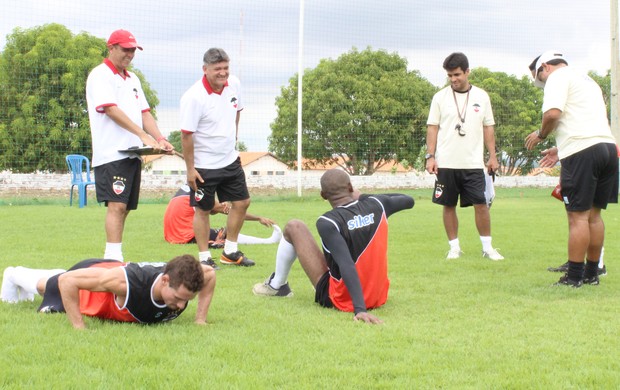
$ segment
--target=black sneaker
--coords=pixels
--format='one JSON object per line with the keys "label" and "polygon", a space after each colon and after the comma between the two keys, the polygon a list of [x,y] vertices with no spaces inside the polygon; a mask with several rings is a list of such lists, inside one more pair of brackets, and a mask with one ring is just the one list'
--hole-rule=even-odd
{"label": "black sneaker", "polygon": [[557,267],[549,267],[546,269],[550,272],[561,272],[565,273],[568,272],[569,263],[567,260],[567,262]]}
{"label": "black sneaker", "polygon": [[607,275],[606,267],[605,264],[602,268],[598,268],[598,276],[603,276]]}
{"label": "black sneaker", "polygon": [[588,277],[584,277],[583,282],[583,284],[595,285],[599,285],[599,279],[598,275],[594,275],[596,276]]}
{"label": "black sneaker", "polygon": [[220,269],[218,265],[216,264],[212,258],[209,258],[206,260],[201,261],[201,264],[203,264],[207,265],[211,267],[215,270],[216,270]]}
{"label": "black sneaker", "polygon": [[240,251],[236,251],[236,252],[229,254],[222,252],[220,259],[220,263],[226,265],[233,265],[249,267],[255,265],[255,262],[249,259]]}
{"label": "black sneaker", "polygon": [[568,274],[565,274],[565,275],[561,277],[558,281],[558,282],[554,283],[554,286],[560,286],[564,285],[575,288],[578,288],[582,286],[583,282],[582,280],[576,281],[573,280],[568,278]]}

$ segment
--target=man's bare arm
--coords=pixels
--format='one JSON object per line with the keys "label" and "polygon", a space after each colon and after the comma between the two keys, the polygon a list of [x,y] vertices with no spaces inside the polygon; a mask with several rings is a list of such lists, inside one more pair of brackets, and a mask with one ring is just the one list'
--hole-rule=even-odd
{"label": "man's bare arm", "polygon": [[208,310],[210,306],[214,293],[216,282],[216,275],[214,269],[206,265],[202,265],[204,276],[204,285],[198,295],[198,303],[195,320],[195,324],[206,324],[207,320]]}
{"label": "man's bare arm", "polygon": [[59,276],[58,284],[66,314],[74,328],[79,329],[85,328],[85,324],[80,310],[79,299],[79,290],[97,291],[110,292],[120,296],[126,296],[126,291],[127,287],[122,267],[117,267],[110,269],[96,267],[79,269],[67,272]]}

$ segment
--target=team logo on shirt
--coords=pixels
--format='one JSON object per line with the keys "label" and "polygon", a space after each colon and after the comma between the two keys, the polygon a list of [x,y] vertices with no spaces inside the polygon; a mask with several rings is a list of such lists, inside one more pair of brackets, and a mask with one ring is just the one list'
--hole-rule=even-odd
{"label": "team logo on shirt", "polygon": [[477,103],[475,103],[474,105],[473,103],[473,108],[476,113],[478,113],[480,110],[481,106]]}
{"label": "team logo on shirt", "polygon": [[119,195],[124,192],[125,187],[125,183],[119,180],[116,180],[112,185],[113,190],[115,194]]}
{"label": "team logo on shirt", "polygon": [[202,189],[199,189],[195,192],[194,197],[196,202],[200,202],[203,198],[204,197],[204,193]]}
{"label": "team logo on shirt", "polygon": [[237,108],[238,104],[237,103],[238,99],[237,98],[233,96],[230,101],[234,108]]}

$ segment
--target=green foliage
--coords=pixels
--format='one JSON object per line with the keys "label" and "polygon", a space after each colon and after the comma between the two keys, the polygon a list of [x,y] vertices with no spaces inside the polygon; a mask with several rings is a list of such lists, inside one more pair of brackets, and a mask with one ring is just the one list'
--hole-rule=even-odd
{"label": "green foliage", "polygon": [[[0,170],[8,169],[15,172],[52,171],[66,171],[65,155],[75,153],[91,156],[92,152],[90,130],[85,95],[85,84],[89,71],[99,64],[107,54],[106,41],[83,32],[76,35],[60,24],[48,24],[28,29],[15,28],[7,38],[7,42],[0,56],[0,120]],[[151,90],[138,70],[133,69],[141,79],[147,99],[153,108],[158,102],[155,92]]]}
{"label": "green foliage", "polygon": [[[303,109],[303,157],[319,162],[335,161],[350,173],[356,175],[370,175],[389,160],[410,159],[418,154],[425,134],[425,124],[428,105],[436,88],[416,71],[407,71],[407,61],[396,54],[390,54],[382,50],[374,51],[369,48],[360,52],[354,49],[335,60],[323,59],[315,68],[304,72]],[[278,115],[272,125],[269,150],[285,161],[292,163],[297,158],[297,75],[290,79],[289,86],[282,88],[281,94],[276,100]]]}
{"label": "green foliage", "polygon": [[[431,203],[432,189],[408,191],[417,200],[414,208],[389,217],[390,293],[387,304],[372,312],[386,323],[374,326],[353,322],[351,314],[321,308],[314,303],[314,291],[297,261],[288,279],[294,294],[293,298],[273,299],[253,296],[250,288],[273,273],[277,245],[249,245],[242,248],[258,265],[250,268],[227,268],[217,271],[217,287],[205,328],[192,323],[197,303],[193,302],[178,320],[157,326],[111,323],[87,318],[87,331],[73,331],[65,315],[43,315],[35,312],[42,299],[13,305],[0,303],[0,323],[2,327],[0,388],[97,388],[332,389],[616,389],[620,383],[620,340],[617,336],[620,279],[613,255],[620,252],[618,205],[603,212],[607,230],[608,276],[601,278],[601,285],[574,289],[550,286],[560,275],[547,272],[545,267],[561,265],[566,259],[566,219],[562,204],[549,196],[551,189],[498,189],[493,209],[493,242],[507,258],[500,263],[482,259],[472,208],[459,210],[461,244],[465,254],[460,260],[446,261],[447,242],[441,219],[441,207]],[[105,242],[104,224],[106,208],[90,202],[86,208],[69,207],[67,198],[64,204],[37,206],[2,206],[0,272],[7,266],[22,265],[40,268],[69,267],[81,259],[102,256]],[[143,204],[127,218],[123,248],[128,261],[163,261],[183,253],[198,254],[196,245],[169,245],[163,240],[162,219],[166,204]],[[270,217],[283,224],[291,217],[302,219],[314,233],[316,217],[330,207],[316,194],[304,197],[254,197],[249,212]],[[247,222],[241,232],[266,238],[271,231],[256,222]],[[571,339],[566,324],[579,324],[580,333]],[[223,226],[224,217],[213,216],[212,226]],[[535,218],[537,230],[530,229]]]}
{"label": "green foliage", "polygon": [[602,76],[597,73],[593,71],[588,73],[591,78],[600,86],[607,109],[608,119],[611,123],[611,70],[609,69],[606,74]]}
{"label": "green foliage", "polygon": [[244,142],[243,141],[239,141],[236,146],[236,149],[241,152],[246,152],[248,149]]}
{"label": "green foliage", "polygon": [[[491,101],[496,124],[495,128],[496,148],[500,162],[500,169],[503,174],[511,175],[516,174],[527,174],[540,158],[540,150],[526,151],[524,144],[526,136],[540,127],[542,116],[541,110],[542,102],[542,90],[534,86],[530,79],[525,76],[520,78],[501,72],[492,72],[485,68],[476,68],[471,71],[469,79],[472,84],[483,89],[489,94]],[[552,136],[543,145],[548,147],[554,144]]]}
{"label": "green foliage", "polygon": [[170,132],[167,138],[169,142],[173,145],[175,150],[181,153],[182,153],[182,149],[181,132],[180,130],[176,130],[171,132]]}

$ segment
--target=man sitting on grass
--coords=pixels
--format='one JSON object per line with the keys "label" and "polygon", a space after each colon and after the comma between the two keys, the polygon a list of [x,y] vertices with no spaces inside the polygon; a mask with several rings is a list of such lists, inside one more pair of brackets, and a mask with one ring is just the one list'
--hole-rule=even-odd
{"label": "man sitting on grass", "polygon": [[354,312],[354,320],[375,324],[383,322],[366,310],[381,306],[387,301],[389,282],[387,274],[387,243],[388,235],[387,218],[396,212],[414,207],[414,198],[403,194],[362,195],[354,190],[347,173],[339,169],[331,169],[321,177],[321,196],[330,202],[333,209],[322,215],[318,220],[316,225],[323,247],[323,254],[312,236],[306,224],[298,220],[291,220],[285,226],[276,256],[275,272],[263,283],[256,284],[253,288],[254,295],[287,297],[293,294],[286,280],[296,257],[316,290],[315,301],[325,307],[333,307],[346,312]]}
{"label": "man sitting on grass", "polygon": [[215,285],[215,273],[212,267],[201,264],[191,255],[181,255],[166,263],[125,263],[113,260],[90,259],[79,262],[67,271],[60,269],[48,270],[32,269],[21,267],[8,267],[4,272],[0,297],[3,302],[14,303],[25,300],[33,300],[36,293],[44,296],[38,311],[48,313],[65,312],[74,328],[79,329],[86,328],[82,315],[123,322],[157,323],[174,319],[184,311],[189,301],[198,295],[198,304],[195,321],[198,324],[205,324]]}

